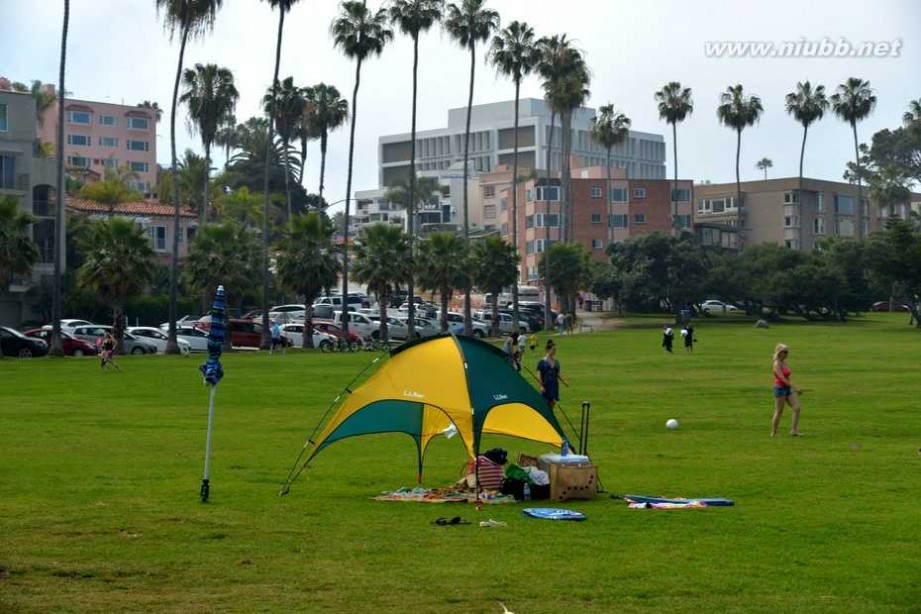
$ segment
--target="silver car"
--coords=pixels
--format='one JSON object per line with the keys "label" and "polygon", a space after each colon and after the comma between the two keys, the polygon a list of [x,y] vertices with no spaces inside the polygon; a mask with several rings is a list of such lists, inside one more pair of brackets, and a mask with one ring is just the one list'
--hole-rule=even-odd
{"label": "silver car", "polygon": [[[69,331],[73,336],[98,345],[96,340],[100,340],[107,333],[112,331],[112,326],[106,325],[94,325],[83,325],[75,327]],[[157,354],[157,348],[153,343],[140,339],[125,331],[123,339],[125,352],[136,355],[143,354]]]}

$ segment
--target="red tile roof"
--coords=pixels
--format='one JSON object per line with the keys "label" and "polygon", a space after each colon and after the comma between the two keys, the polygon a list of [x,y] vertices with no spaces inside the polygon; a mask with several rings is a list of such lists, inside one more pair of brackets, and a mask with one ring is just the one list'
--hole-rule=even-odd
{"label": "red tile roof", "polygon": [[[137,216],[172,217],[174,213],[174,207],[170,204],[156,203],[144,201],[122,203],[115,206],[115,213],[122,215]],[[67,207],[71,210],[90,213],[108,213],[110,209],[109,205],[82,198],[67,198]],[[183,206],[180,210],[180,217],[193,218],[199,217],[190,208]]]}

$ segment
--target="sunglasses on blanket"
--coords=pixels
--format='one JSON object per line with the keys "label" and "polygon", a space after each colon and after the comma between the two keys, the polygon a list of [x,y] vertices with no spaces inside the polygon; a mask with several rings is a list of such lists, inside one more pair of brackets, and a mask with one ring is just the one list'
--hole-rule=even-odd
{"label": "sunglasses on blanket", "polygon": [[451,525],[466,524],[470,524],[470,522],[461,518],[459,515],[454,517],[450,518],[441,517],[435,520],[434,524],[442,526]]}

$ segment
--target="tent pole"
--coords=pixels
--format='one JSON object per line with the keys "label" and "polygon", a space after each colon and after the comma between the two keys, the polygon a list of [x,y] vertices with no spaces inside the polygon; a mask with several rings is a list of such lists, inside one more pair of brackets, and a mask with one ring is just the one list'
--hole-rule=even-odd
{"label": "tent pole", "polygon": [[210,462],[212,441],[213,419],[216,390],[216,386],[212,385],[210,392],[207,433],[204,471],[200,494],[201,502],[208,503],[210,492]]}

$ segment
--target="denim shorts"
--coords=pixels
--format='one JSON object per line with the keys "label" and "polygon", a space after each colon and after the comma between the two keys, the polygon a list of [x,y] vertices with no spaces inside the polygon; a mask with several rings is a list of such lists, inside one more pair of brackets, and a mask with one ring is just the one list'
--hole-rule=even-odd
{"label": "denim shorts", "polygon": [[773,390],[774,392],[774,397],[788,397],[792,395],[791,387],[785,386],[775,386]]}

